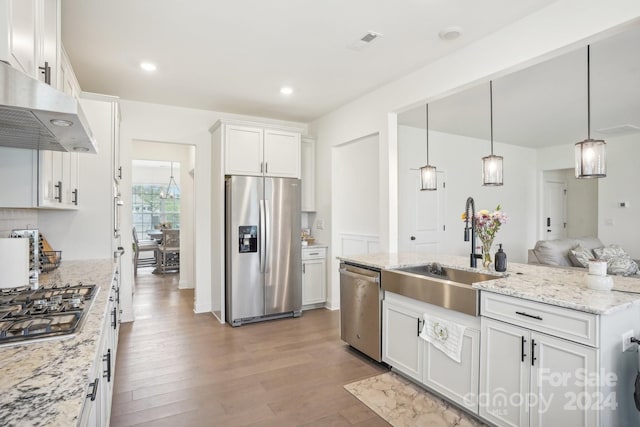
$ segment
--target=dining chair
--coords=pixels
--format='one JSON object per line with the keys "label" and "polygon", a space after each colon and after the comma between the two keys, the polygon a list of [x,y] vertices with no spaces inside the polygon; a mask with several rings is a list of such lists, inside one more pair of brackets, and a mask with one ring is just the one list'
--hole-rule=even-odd
{"label": "dining chair", "polygon": [[[159,244],[154,240],[139,240],[137,234],[135,226],[132,228],[133,238],[133,247],[134,255],[133,259],[134,267],[134,276],[137,276],[137,271],[139,267],[155,267],[158,263],[158,252]],[[154,254],[153,258],[140,258],[140,252],[153,252]]]}
{"label": "dining chair", "polygon": [[160,243],[158,251],[160,256],[160,260],[159,271],[163,274],[170,270],[179,271],[180,265],[180,261],[179,257],[180,253],[180,229],[162,229],[162,242]]}

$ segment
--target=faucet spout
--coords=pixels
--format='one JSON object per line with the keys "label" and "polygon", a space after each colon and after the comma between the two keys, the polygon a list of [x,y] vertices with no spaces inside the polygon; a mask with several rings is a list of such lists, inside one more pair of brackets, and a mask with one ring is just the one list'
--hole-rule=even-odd
{"label": "faucet spout", "polygon": [[[464,241],[471,241],[470,267],[477,268],[477,259],[482,258],[482,254],[476,254],[476,250],[475,243],[476,239],[475,216],[475,203],[473,197],[468,197],[466,201],[465,208],[465,220]],[[471,227],[469,227],[469,221],[471,221]]]}

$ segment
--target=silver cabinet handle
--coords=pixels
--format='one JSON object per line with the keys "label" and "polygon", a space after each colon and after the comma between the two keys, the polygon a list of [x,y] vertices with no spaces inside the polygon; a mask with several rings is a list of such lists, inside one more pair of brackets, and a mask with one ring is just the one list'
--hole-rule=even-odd
{"label": "silver cabinet handle", "polygon": [[78,189],[74,189],[73,193],[72,191],[73,196],[72,203],[77,206],[78,204]]}
{"label": "silver cabinet handle", "polygon": [[260,272],[264,274],[264,252],[266,248],[264,232],[265,230],[265,221],[264,204],[264,200],[260,200],[259,205],[259,241],[260,245],[259,254],[259,258]]}
{"label": "silver cabinet handle", "polygon": [[57,199],[59,203],[62,203],[62,181],[58,181],[54,186],[57,192],[57,194],[54,198],[56,201]]}
{"label": "silver cabinet handle", "polygon": [[49,85],[51,85],[51,67],[50,67],[48,62],[44,62],[44,66],[39,66],[38,68],[40,71],[44,76],[44,82]]}

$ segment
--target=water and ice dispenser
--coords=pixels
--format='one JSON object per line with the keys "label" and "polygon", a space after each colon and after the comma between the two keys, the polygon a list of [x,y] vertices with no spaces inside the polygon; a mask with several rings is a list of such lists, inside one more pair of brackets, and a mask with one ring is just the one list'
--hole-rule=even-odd
{"label": "water and ice dispenser", "polygon": [[258,251],[257,230],[258,226],[239,226],[239,253],[250,253]]}

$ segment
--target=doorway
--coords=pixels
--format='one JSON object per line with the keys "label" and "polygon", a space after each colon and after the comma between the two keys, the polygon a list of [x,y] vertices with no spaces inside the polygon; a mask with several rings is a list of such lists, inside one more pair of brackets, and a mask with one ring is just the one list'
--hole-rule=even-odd
{"label": "doorway", "polygon": [[[195,146],[181,144],[140,141],[134,140],[132,146],[132,174],[131,179],[132,201],[131,205],[132,223],[138,234],[138,239],[162,239],[162,229],[179,230],[179,269],[167,269],[165,273],[179,272],[178,289],[190,289],[195,287],[195,253],[194,196],[195,182],[194,178]],[[160,273],[161,269],[155,268],[154,273]]]}
{"label": "doorway", "polygon": [[597,237],[598,233],[598,180],[588,179],[575,179],[574,169],[560,169],[543,171],[542,208],[543,214],[541,228],[541,240],[549,240],[570,237],[581,237],[590,236]]}

